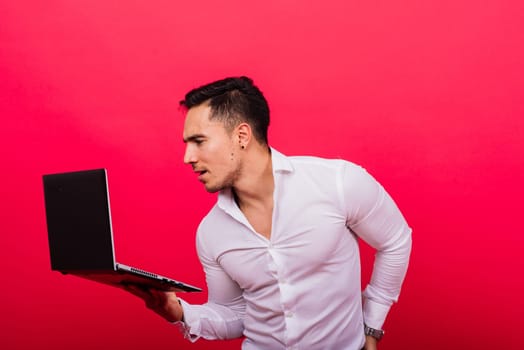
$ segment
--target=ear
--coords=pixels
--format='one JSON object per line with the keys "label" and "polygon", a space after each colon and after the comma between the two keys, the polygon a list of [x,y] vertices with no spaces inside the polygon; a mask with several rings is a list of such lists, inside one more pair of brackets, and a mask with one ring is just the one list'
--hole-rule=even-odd
{"label": "ear", "polygon": [[239,124],[236,129],[236,134],[238,138],[239,146],[241,149],[247,148],[253,137],[252,132],[250,125],[244,122]]}

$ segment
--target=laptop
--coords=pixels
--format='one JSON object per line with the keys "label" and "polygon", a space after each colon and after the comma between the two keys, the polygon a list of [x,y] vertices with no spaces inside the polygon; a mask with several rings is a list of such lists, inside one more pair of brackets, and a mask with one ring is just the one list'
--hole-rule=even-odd
{"label": "laptop", "polygon": [[111,218],[107,176],[106,169],[95,169],[91,170],[43,175],[44,196],[51,265],[52,270],[81,277],[103,283],[115,286],[133,285],[144,288],[153,288],[165,291],[188,292],[199,292],[200,288],[163,276],[117,262],[115,256]]}

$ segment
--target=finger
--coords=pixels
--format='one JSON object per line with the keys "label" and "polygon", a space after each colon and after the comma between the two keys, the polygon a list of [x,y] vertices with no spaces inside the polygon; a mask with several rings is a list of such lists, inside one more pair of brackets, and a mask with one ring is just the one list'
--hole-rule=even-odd
{"label": "finger", "polygon": [[165,307],[174,293],[166,292],[154,289],[150,289],[149,292],[151,296],[150,305],[155,308],[165,308]]}
{"label": "finger", "polygon": [[151,294],[148,290],[135,285],[129,284],[124,284],[124,289],[134,295],[145,300],[151,298]]}
{"label": "finger", "polygon": [[170,295],[168,295],[169,292],[160,291],[153,288],[150,288],[146,290],[146,296],[144,299],[148,308],[156,310],[159,310],[165,307],[168,303],[168,302]]}
{"label": "finger", "polygon": [[168,298],[167,293],[169,292],[166,292],[154,289],[150,289],[149,292],[154,298],[160,299],[164,299],[164,300]]}

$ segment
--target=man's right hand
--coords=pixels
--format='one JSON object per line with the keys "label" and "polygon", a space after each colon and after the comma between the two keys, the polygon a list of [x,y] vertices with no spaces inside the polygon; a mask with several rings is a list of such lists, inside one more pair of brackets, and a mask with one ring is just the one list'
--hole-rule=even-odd
{"label": "man's right hand", "polygon": [[174,322],[183,320],[183,311],[175,292],[167,291],[162,291],[150,288],[145,288],[137,285],[129,284],[122,287],[127,291],[136,296],[144,300],[146,307],[152,310],[165,319],[170,322]]}

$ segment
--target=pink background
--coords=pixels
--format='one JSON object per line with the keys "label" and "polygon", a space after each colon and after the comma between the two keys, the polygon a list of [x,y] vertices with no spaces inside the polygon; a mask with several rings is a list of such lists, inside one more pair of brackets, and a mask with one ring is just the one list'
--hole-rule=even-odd
{"label": "pink background", "polygon": [[[121,260],[204,287],[204,276],[195,253],[194,234],[199,221],[214,202],[182,160],[184,146],[181,140],[183,116],[176,105],[188,89],[228,75],[250,75],[266,94],[272,110],[270,143],[283,153],[345,158],[365,166],[393,195],[415,232],[411,264],[399,302],[393,309],[385,325],[387,334],[380,349],[520,349],[524,309],[523,249],[524,101],[524,6],[522,1],[500,0],[472,1],[215,1],[1,1],[0,6],[0,153],[2,162],[0,212],[0,260],[4,268],[0,297],[0,349],[138,349],[159,347],[177,349],[237,349],[240,341],[187,343],[174,328],[146,309],[141,301],[116,289],[50,271],[41,179],[43,173],[106,167],[109,173],[117,254]],[[364,280],[368,279],[373,253],[364,246]],[[183,296],[190,302],[204,302],[206,293]]]}

